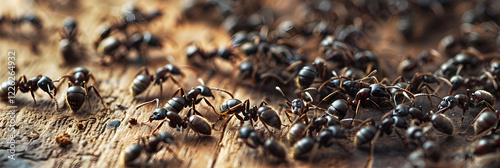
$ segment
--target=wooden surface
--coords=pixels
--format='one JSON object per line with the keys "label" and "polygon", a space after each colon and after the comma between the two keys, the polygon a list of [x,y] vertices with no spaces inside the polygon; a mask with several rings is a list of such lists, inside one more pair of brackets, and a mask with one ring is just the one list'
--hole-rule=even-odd
{"label": "wooden surface", "polygon": [[[93,0],[81,1],[82,6],[72,11],[41,0],[29,5],[29,1],[9,2],[3,6],[3,13],[20,14],[26,11],[31,11],[39,14],[43,21],[46,34],[42,36],[39,46],[40,54],[33,53],[27,44],[30,40],[2,37],[0,41],[0,68],[7,65],[7,51],[16,50],[17,75],[24,74],[29,78],[41,74],[48,76],[54,80],[70,71],[77,66],[85,66],[94,74],[97,81],[95,85],[104,99],[107,109],[102,106],[94,94],[90,94],[91,109],[86,102],[79,112],[72,112],[65,104],[66,85],[59,89],[57,101],[61,107],[59,111],[54,111],[54,102],[42,91],[36,91],[37,106],[35,111],[30,94],[17,93],[17,107],[15,132],[16,142],[16,161],[7,159],[8,144],[4,141],[13,132],[1,131],[0,167],[124,167],[122,160],[125,149],[142,137],[148,136],[160,121],[146,122],[154,109],[154,105],[148,105],[134,112],[137,104],[150,100],[163,94],[164,100],[159,105],[165,104],[166,100],[177,88],[171,81],[164,83],[164,92],[159,94],[159,87],[154,87],[147,99],[144,93],[134,99],[130,96],[128,84],[142,65],[120,63],[105,67],[99,65],[97,55],[90,44],[96,35],[98,25],[120,14],[120,7],[126,2]],[[172,132],[179,146],[172,147],[184,162],[178,162],[165,150],[158,152],[146,164],[144,155],[141,159],[143,167],[323,167],[362,167],[368,154],[368,146],[358,149],[353,146],[353,136],[346,140],[339,141],[346,150],[338,146],[319,149],[314,155],[312,161],[288,159],[282,162],[260,149],[252,149],[240,143],[236,137],[240,124],[234,117],[222,136],[220,130],[214,130],[211,136],[203,136],[190,131],[179,132],[164,125],[160,130]],[[156,6],[163,9],[165,14],[160,21],[153,22],[149,27],[150,31],[175,40],[178,44],[167,44],[163,49],[152,49],[148,56],[148,67],[151,72],[170,62],[182,67],[187,65],[183,49],[188,41],[199,40],[205,44],[209,38],[213,45],[227,45],[230,37],[221,30],[194,23],[175,24],[181,10],[179,1],[170,1],[163,3],[152,1],[138,3],[138,6],[145,9]],[[79,23],[80,34],[79,41],[86,47],[85,54],[88,59],[75,65],[67,66],[63,64],[58,47],[60,37],[57,33],[62,21],[67,16],[73,16]],[[236,76],[229,63],[216,59],[213,63],[207,62],[200,75],[184,70],[187,75],[182,79],[178,78],[186,91],[198,85],[197,78],[203,78],[208,86],[234,90],[232,75]],[[397,135],[380,137],[375,147],[375,167],[402,167],[407,161],[407,156],[415,147],[405,145]],[[456,167],[460,164],[461,155],[470,143],[464,139],[468,136],[448,136],[431,129],[428,134],[432,135],[442,147],[445,157],[438,166]],[[278,102],[285,102],[271,86],[261,94],[248,87],[241,87],[233,94],[241,100],[251,99],[252,105],[265,100],[279,110]],[[384,113],[373,109],[362,109],[359,119],[371,117],[378,120]],[[63,133],[68,133],[72,142],[68,147],[61,147],[55,143],[55,137]],[[208,110],[206,103],[201,103],[197,108],[211,122],[216,121],[218,117]],[[216,108],[228,97],[224,94],[216,93],[215,99],[209,99]],[[405,48],[410,52],[419,52],[423,47],[436,46],[437,40],[428,44]],[[0,129],[5,130],[8,126],[8,115],[3,111],[0,115]],[[460,121],[461,110],[455,107],[448,115],[455,121]],[[465,123],[470,123],[479,110],[473,108],[466,116]],[[107,126],[107,122],[115,120],[122,121],[118,128]],[[127,121],[132,117],[145,124],[130,125]],[[398,60],[388,59],[384,62],[390,67]],[[2,82],[7,79],[8,73],[1,73],[0,78]],[[115,110],[118,105],[128,107],[128,110]],[[281,110],[283,124],[289,124]],[[380,34],[379,39],[390,38],[387,34]],[[274,130],[274,135],[281,135],[285,129],[281,131]],[[220,128],[227,117],[222,121],[217,123],[216,128]],[[84,124],[82,130],[77,127],[78,123]],[[212,77],[209,71],[217,71]],[[262,129],[262,124],[258,124],[257,128]],[[288,153],[292,152],[287,144]],[[290,99],[295,94],[288,94]],[[464,130],[458,126],[456,130]],[[186,109],[180,114],[185,115]],[[389,33],[392,27],[387,27]]]}

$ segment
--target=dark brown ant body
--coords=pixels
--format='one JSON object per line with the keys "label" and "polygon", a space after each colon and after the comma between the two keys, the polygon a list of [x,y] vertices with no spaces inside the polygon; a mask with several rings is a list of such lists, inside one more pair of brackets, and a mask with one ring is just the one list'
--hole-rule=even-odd
{"label": "dark brown ant body", "polygon": [[255,131],[252,127],[248,126],[245,126],[240,129],[238,134],[238,138],[243,140],[249,147],[253,148],[257,148],[260,146],[262,146],[266,152],[267,152],[279,159],[285,159],[287,154],[286,155],[286,150],[283,144],[271,138],[266,140],[262,136],[262,135]]}
{"label": "dark brown ant body", "polygon": [[92,85],[87,85],[91,79],[95,84],[95,79],[92,73],[86,69],[82,67],[76,67],[71,74],[65,75],[54,81],[55,82],[61,82],[58,87],[67,79],[69,80],[67,93],[66,97],[66,101],[70,108],[73,112],[77,112],[81,107],[86,99],[88,102],[91,109],[89,98],[88,100],[90,90],[93,89],[94,93],[100,98],[103,107],[106,107],[102,98],[96,88]]}

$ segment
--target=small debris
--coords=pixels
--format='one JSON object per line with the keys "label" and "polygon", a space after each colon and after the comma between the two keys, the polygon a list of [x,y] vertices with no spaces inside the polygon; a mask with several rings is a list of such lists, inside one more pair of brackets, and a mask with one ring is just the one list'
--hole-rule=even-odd
{"label": "small debris", "polygon": [[72,143],[70,137],[71,136],[67,133],[64,133],[57,135],[55,138],[56,143],[58,144],[62,147],[64,147]]}
{"label": "small debris", "polygon": [[119,126],[121,122],[119,121],[121,120],[113,120],[115,121],[111,121],[107,123],[108,126],[117,127]]}
{"label": "small debris", "polygon": [[79,130],[83,129],[84,125],[81,123],[77,123],[77,127]]}
{"label": "small debris", "polygon": [[132,125],[136,125],[137,123],[137,119],[135,118],[130,118],[128,122]]}
{"label": "small debris", "polygon": [[128,107],[120,105],[119,103],[118,105],[116,105],[114,109],[117,110],[127,110],[128,108]]}

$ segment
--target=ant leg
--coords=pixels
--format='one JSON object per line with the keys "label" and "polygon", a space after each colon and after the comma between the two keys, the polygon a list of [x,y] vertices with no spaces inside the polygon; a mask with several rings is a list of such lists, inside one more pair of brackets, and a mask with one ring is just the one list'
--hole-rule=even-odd
{"label": "ant leg", "polygon": [[333,92],[328,95],[319,102],[316,106],[318,106],[322,103],[329,100],[333,95],[337,94],[340,98],[341,99],[343,99],[343,97],[338,90],[337,90]]}
{"label": "ant leg", "polygon": [[[277,75],[272,73],[273,72],[267,72],[269,73],[265,73],[260,76],[261,78],[261,80],[266,80],[264,79],[270,78],[274,79],[281,83],[281,84],[286,85],[288,84],[288,81],[284,81],[281,77]],[[261,84],[262,86],[262,83]]]}
{"label": "ant leg", "polygon": [[[233,115],[231,115],[221,127],[220,129],[222,129],[221,136],[223,136],[225,132],[225,130],[228,124],[232,118]],[[234,115],[236,115],[235,113]]]}
{"label": "ant leg", "polygon": [[290,104],[291,101],[287,98],[282,90],[279,86],[276,86],[275,89],[280,92],[283,97],[285,98],[287,106],[291,107],[291,102]]}
{"label": "ant leg", "polygon": [[61,82],[56,86],[56,90],[60,90],[59,89],[66,79],[67,78],[69,78],[71,84],[75,85],[74,80],[75,82],[75,80],[74,76],[70,75],[66,75],[62,76],[56,80],[52,81],[55,82]]}
{"label": "ant leg", "polygon": [[36,110],[36,104],[37,106],[36,101],[33,90],[30,89],[30,92],[34,102],[35,112]]}
{"label": "ant leg", "polygon": [[185,161],[181,159],[180,159],[176,153],[170,148],[167,146],[165,148],[168,152],[172,154],[173,157],[177,160],[182,163]]}
{"label": "ant leg", "polygon": [[168,75],[166,79],[171,79],[173,83],[177,85],[178,87],[182,87],[182,85],[180,85],[180,83],[176,80],[172,77],[174,76]]}
{"label": "ant leg", "polygon": [[402,81],[403,82],[404,82],[404,78],[402,76],[398,76],[391,84],[391,86],[393,86]]}
{"label": "ant leg", "polygon": [[495,90],[499,89],[498,88],[498,86],[495,79],[490,72],[487,71],[483,69],[483,72],[488,78],[492,83],[494,87]]}
{"label": "ant leg", "polygon": [[349,126],[352,126],[353,122],[355,118],[358,114],[359,109],[361,101],[358,101],[357,104],[355,113],[353,117],[352,116],[353,119],[350,124]]}
{"label": "ant leg", "polygon": [[232,99],[234,99],[234,96],[228,91],[223,89],[217,88],[216,88],[213,87],[209,89],[213,90],[220,91],[225,93],[229,95],[231,98]]}
{"label": "ant leg", "polygon": [[466,129],[465,131],[459,133],[461,134],[465,134],[476,121],[481,114],[488,109],[486,108],[484,108],[481,112],[477,114],[473,121],[472,121]]}
{"label": "ant leg", "polygon": [[285,114],[287,117],[290,123],[293,121],[290,119],[290,117],[288,113],[294,113],[289,110],[285,110]]}
{"label": "ant leg", "polygon": [[98,96],[100,98],[102,105],[106,108],[107,108],[105,104],[104,103],[103,99],[97,90],[93,85],[92,85],[88,87],[88,91],[90,91],[90,89],[94,89],[93,90],[97,97]]}
{"label": "ant leg", "polygon": [[171,99],[176,96],[179,92],[180,91],[181,92],[181,96],[185,95],[184,94],[184,89],[183,91],[182,87],[179,88],[174,92],[170,98]]}
{"label": "ant leg", "polygon": [[135,78],[136,77],[143,72],[145,72],[148,77],[149,75],[149,71],[147,70],[147,66],[144,66],[142,67],[138,70],[134,76],[134,79],[131,80],[127,86],[130,86],[130,83],[131,85],[134,80]]}
{"label": "ant leg", "polygon": [[50,85],[51,84],[47,84],[47,87],[49,92],[46,93],[49,94],[50,97],[54,100],[55,104],[56,111],[59,111],[59,108],[57,107],[59,107],[56,99],[53,93],[53,90],[51,90]]}
{"label": "ant leg", "polygon": [[378,129],[376,133],[374,138],[373,139],[370,144],[370,151],[369,155],[367,159],[367,162],[365,166],[367,168],[371,168],[373,164],[374,158],[374,149],[375,143],[379,137],[381,132],[380,133],[380,129]]}
{"label": "ant leg", "polygon": [[164,124],[165,120],[163,120],[163,121],[159,123],[157,127],[151,132],[150,136],[154,136],[156,132],[160,129],[163,124]]}
{"label": "ant leg", "polygon": [[351,80],[351,79],[344,76],[337,76],[339,77],[335,77],[328,79],[330,80],[327,80],[321,84],[317,91],[320,92],[325,86],[327,84],[332,81],[336,79],[344,79]]}
{"label": "ant leg", "polygon": [[490,128],[489,128],[478,134],[471,138],[467,138],[466,140],[469,141],[473,141],[480,137],[481,137],[486,134],[488,133],[496,127],[492,127]]}
{"label": "ant leg", "polygon": [[259,116],[259,121],[261,121],[261,124],[262,122],[265,128],[273,138],[277,138],[275,136],[269,128],[266,123],[263,122],[260,118]]}
{"label": "ant leg", "polygon": [[[248,71],[246,71],[241,74],[239,76],[235,81],[234,84],[235,87],[234,88],[233,93],[236,92],[237,87],[238,87],[243,80],[244,80],[247,75],[249,75],[250,72]],[[252,83],[254,83],[253,81]]]}
{"label": "ant leg", "polygon": [[203,97],[199,99],[203,99],[208,106],[210,106],[214,113],[218,116],[220,116],[219,112],[218,114],[217,111],[216,112],[215,107],[204,97]]}
{"label": "ant leg", "polygon": [[157,97],[156,99],[146,102],[140,104],[136,106],[135,110],[134,111],[134,112],[141,107],[145,105],[152,104],[150,103],[155,103],[156,101],[157,105],[156,108],[160,107],[159,106],[159,100]]}

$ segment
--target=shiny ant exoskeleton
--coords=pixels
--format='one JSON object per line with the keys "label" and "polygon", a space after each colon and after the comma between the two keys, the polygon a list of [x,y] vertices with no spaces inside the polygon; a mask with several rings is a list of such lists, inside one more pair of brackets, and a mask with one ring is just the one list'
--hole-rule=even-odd
{"label": "shiny ant exoskeleton", "polygon": [[[123,156],[123,160],[125,165],[129,166],[133,165],[135,160],[139,158],[143,150],[147,155],[147,157],[146,161],[149,161],[151,159],[152,155],[164,148],[170,153],[174,156],[174,158],[180,162],[183,162],[183,160],[179,158],[175,152],[168,146],[172,145],[176,145],[174,141],[174,138],[170,133],[166,132],[162,132],[155,136],[151,137],[149,141],[147,141],[143,136],[140,141],[140,143],[137,143],[130,146],[126,149],[124,154]],[[162,145],[162,143],[168,144],[166,145]]]}
{"label": "shiny ant exoskeleton", "polygon": [[53,82],[61,82],[58,86],[58,89],[67,78],[69,80],[67,93],[66,97],[66,101],[72,111],[77,112],[82,106],[86,99],[87,100],[91,109],[89,98],[89,93],[92,88],[97,97],[99,97],[103,106],[106,107],[103,100],[101,96],[97,90],[93,85],[89,85],[89,81],[92,80],[95,84],[95,79],[92,73],[86,69],[82,67],[76,67],[70,74],[62,76],[58,79]]}

